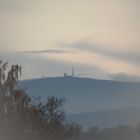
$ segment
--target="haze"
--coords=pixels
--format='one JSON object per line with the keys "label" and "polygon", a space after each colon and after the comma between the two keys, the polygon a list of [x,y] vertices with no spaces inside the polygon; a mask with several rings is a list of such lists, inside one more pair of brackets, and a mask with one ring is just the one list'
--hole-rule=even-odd
{"label": "haze", "polygon": [[100,79],[113,79],[118,80],[120,75],[126,77],[122,80],[130,79],[134,81],[140,81],[139,78],[134,78],[140,76],[139,72],[140,70],[140,42],[139,38],[140,34],[140,8],[139,10],[140,0],[73,0],[69,1],[63,0],[24,0],[0,0],[0,17],[1,21],[0,28],[1,33],[0,36],[0,55],[2,59],[9,60],[14,63],[22,64],[24,73],[22,77],[25,79],[47,76],[57,76],[61,75],[65,72],[70,73],[72,65],[77,73],[84,73],[79,76],[93,77]]}

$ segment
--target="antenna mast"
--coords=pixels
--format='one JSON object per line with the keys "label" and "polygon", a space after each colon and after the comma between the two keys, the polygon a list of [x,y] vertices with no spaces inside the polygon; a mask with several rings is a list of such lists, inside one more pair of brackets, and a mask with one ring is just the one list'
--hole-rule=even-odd
{"label": "antenna mast", "polygon": [[72,65],[72,77],[74,77],[74,69]]}

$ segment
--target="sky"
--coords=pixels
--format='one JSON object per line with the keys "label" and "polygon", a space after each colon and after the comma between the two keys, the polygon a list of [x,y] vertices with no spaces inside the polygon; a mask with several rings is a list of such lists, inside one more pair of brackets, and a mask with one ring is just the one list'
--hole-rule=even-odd
{"label": "sky", "polygon": [[75,76],[96,78],[99,79],[109,79],[127,81],[140,81],[140,13],[140,0],[0,0],[0,60],[8,61],[12,64],[18,63],[18,64],[22,65],[23,69],[22,79],[38,78],[39,77],[61,76],[65,72],[71,74],[71,68],[74,67],[75,72]]}

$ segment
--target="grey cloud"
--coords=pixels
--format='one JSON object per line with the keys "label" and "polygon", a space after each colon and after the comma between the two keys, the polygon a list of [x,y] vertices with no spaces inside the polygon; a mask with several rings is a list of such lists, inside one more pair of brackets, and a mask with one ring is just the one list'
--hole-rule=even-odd
{"label": "grey cloud", "polygon": [[91,44],[90,43],[81,41],[82,42],[78,42],[73,44],[63,44],[63,45],[68,47],[70,48],[74,48],[80,50],[86,51],[87,52],[91,52],[98,53],[102,55],[104,55],[113,59],[113,58],[116,59],[123,61],[125,61],[129,63],[134,63],[132,64],[140,65],[140,51],[136,51],[135,48],[133,51],[125,50],[125,52],[120,51],[122,50],[113,49],[113,47],[112,45],[112,49],[109,50],[108,48],[107,50],[105,46],[99,46]]}
{"label": "grey cloud", "polygon": [[0,0],[0,11],[9,12],[17,12],[21,11],[25,10],[23,11],[27,10],[25,7],[25,1],[23,4],[23,1],[19,0],[20,1],[16,0],[11,0],[13,1],[9,0]]}
{"label": "grey cloud", "polygon": [[34,6],[34,11],[38,9],[36,8],[35,10],[35,6],[39,6],[39,5],[36,1],[30,0],[0,0],[0,11],[12,13],[27,13],[32,11]]}
{"label": "grey cloud", "polygon": [[[104,73],[104,71],[99,68],[101,67],[96,66],[92,67],[94,66],[80,64],[78,63],[70,62],[64,61],[66,62],[62,62],[58,60],[54,60],[47,58],[41,58],[40,56],[36,55],[26,54],[14,53],[0,52],[0,59],[2,59],[4,61],[9,61],[10,64],[17,64],[21,65],[23,69],[22,76],[21,78],[23,79],[38,78],[45,76],[46,77],[59,76],[63,76],[64,73],[71,74],[72,66],[74,67],[75,75],[76,76],[85,77],[93,77],[98,79],[98,75],[95,74],[98,73]],[[93,71],[93,73],[91,74],[83,73],[88,71]],[[103,80],[106,77],[103,77],[100,75],[99,79],[101,76]],[[79,72],[84,74],[79,75],[76,73],[80,73]]]}
{"label": "grey cloud", "polygon": [[62,62],[58,60],[54,60],[46,58],[45,59],[40,57],[37,55],[26,54],[26,53],[21,55],[20,53],[8,53],[0,52],[0,59],[2,59],[4,61],[10,61],[10,64],[17,64],[22,65],[23,70],[22,77],[20,78],[25,79],[36,78],[44,76],[46,77],[57,76],[63,76],[63,73],[66,72],[67,74],[71,74],[72,65],[74,67],[75,75],[75,76],[84,77],[88,77],[98,79],[109,79],[117,81],[139,82],[140,82],[140,77],[135,75],[129,75],[124,73],[114,74],[110,74],[102,69],[98,66],[93,66],[75,63],[69,62]]}
{"label": "grey cloud", "polygon": [[112,74],[108,75],[110,76],[110,79],[117,81],[122,81],[127,82],[125,81],[130,82],[140,82],[140,76],[127,74],[123,73],[120,73],[116,74]]}
{"label": "grey cloud", "polygon": [[66,50],[59,50],[53,49],[50,49],[46,50],[39,50],[25,51],[21,51],[17,53],[32,54],[30,53],[35,54],[48,53],[49,54],[58,53],[56,54],[67,53],[77,53],[77,52]]}

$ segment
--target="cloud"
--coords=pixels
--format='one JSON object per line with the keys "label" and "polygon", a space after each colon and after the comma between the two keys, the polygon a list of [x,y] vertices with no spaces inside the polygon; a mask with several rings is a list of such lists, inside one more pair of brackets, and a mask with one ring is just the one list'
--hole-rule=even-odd
{"label": "cloud", "polygon": [[11,0],[13,1],[9,0],[0,0],[0,11],[3,11],[11,13],[28,13],[33,11],[38,10],[38,7],[40,11],[43,6],[40,5],[43,4],[41,5],[46,4],[45,1],[41,0],[40,2],[32,0],[23,0],[25,1],[21,0]]}
{"label": "cloud", "polygon": [[[77,75],[77,73],[82,72],[84,73],[86,71],[93,71],[93,73],[89,75],[88,76],[89,77],[91,77],[96,76],[94,77],[98,79],[98,77],[104,79],[106,78],[100,75],[99,77],[99,72],[104,73],[98,66],[94,67],[93,67],[90,65],[78,64],[80,63],[75,62],[63,61],[63,62],[58,59],[55,59],[55,60],[48,57],[46,59],[46,57],[44,58],[39,55],[33,55],[24,53],[21,55],[20,53],[2,52],[1,50],[0,55],[0,60],[7,61],[9,61],[10,64],[18,64],[22,66],[22,70],[23,70],[21,79],[30,79],[34,78],[59,76],[63,76],[64,72],[68,73],[66,74],[71,74],[72,65],[74,68],[76,76],[80,76],[81,77],[86,76],[85,74]],[[96,74],[97,72],[98,74],[98,75]]]}
{"label": "cloud", "polygon": [[70,48],[73,48],[77,50],[84,51],[91,53],[96,53],[110,58],[129,63],[136,65],[140,65],[140,48],[135,48],[131,47],[131,49],[126,48],[128,47],[121,48],[106,46],[102,46],[95,44],[90,43],[87,41],[81,41],[71,44],[64,44],[62,45],[66,46]]}
{"label": "cloud", "polygon": [[[65,60],[66,61],[61,61],[58,59],[52,59],[48,57],[41,57],[37,55],[32,55],[24,53],[21,55],[20,53],[0,52],[0,59],[4,60],[5,61],[10,61],[10,64],[17,64],[22,65],[23,68],[22,79],[26,79],[42,77],[47,76],[47,77],[56,76],[63,76],[64,71],[65,72],[69,74],[71,74],[71,70],[72,66],[74,67],[75,75],[75,76],[84,77],[88,77],[98,79],[109,79],[117,81],[139,82],[140,82],[140,76],[132,74],[122,73],[117,73],[113,74],[110,72],[103,69],[103,66],[102,68],[99,62],[98,64],[100,65],[91,65],[91,63],[88,64],[84,63],[78,63],[77,61],[67,61],[66,57]],[[74,60],[76,60],[77,56],[77,54],[74,58]],[[82,57],[79,58],[82,59]],[[91,61],[93,60],[92,58]]]}
{"label": "cloud", "polygon": [[62,50],[52,49],[49,49],[45,50],[39,50],[25,51],[21,51],[17,53],[30,54],[40,54],[44,53],[53,54],[60,54],[64,53],[67,54],[65,53],[72,54],[77,52],[66,50]]}
{"label": "cloud", "polygon": [[140,82],[140,76],[127,74],[125,73],[119,73],[117,74],[111,74],[109,75],[110,79],[117,81],[121,81],[134,82]]}

